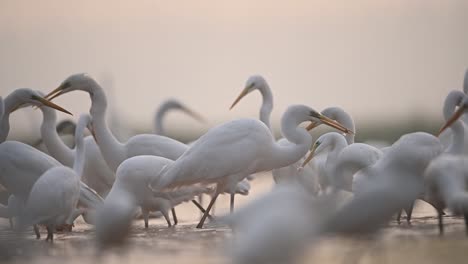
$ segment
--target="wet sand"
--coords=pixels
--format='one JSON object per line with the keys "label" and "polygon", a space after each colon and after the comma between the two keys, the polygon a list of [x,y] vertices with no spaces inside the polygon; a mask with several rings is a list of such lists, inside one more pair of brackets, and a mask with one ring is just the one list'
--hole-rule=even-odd
{"label": "wet sand", "polygon": [[[230,263],[227,250],[231,232],[228,227],[208,223],[205,228],[200,230],[195,228],[196,222],[200,214],[190,202],[178,207],[179,226],[168,228],[163,219],[150,219],[150,228],[144,229],[143,220],[135,220],[133,224],[131,234],[126,247],[111,250],[97,258],[92,227],[79,221],[72,232],[56,234],[53,245],[44,241],[46,235],[45,230],[41,230],[42,236],[41,240],[36,240],[32,231],[27,234],[25,249],[21,257],[1,262],[12,263],[22,263],[34,261],[34,263],[162,263]],[[465,235],[465,226],[462,217],[444,216],[446,234],[442,237],[438,236],[437,220],[434,209],[420,201],[415,209],[411,227],[403,218],[400,226],[394,220],[376,236],[363,238],[353,237],[326,237],[310,247],[302,263],[459,263],[468,263],[465,258],[468,254],[468,240]],[[237,205],[241,206],[258,195],[271,189],[271,181],[264,178],[253,182],[251,196],[236,200]],[[217,204],[216,214],[221,215],[227,211],[228,196],[223,196]],[[8,237],[11,231],[7,231],[8,221],[3,219],[0,222],[2,243]]]}

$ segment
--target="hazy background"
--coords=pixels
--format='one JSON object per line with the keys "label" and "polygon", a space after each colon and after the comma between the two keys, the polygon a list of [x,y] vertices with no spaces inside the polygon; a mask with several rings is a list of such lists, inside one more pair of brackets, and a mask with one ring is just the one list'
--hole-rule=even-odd
{"label": "hazy background", "polygon": [[[167,120],[168,132],[195,135],[218,123],[238,117],[257,117],[260,100],[258,93],[247,97],[231,112],[228,107],[242,89],[247,78],[253,74],[261,74],[267,79],[273,91],[275,101],[273,125],[277,129],[280,115],[289,104],[303,103],[320,110],[328,106],[341,106],[354,116],[358,126],[358,134],[374,135],[393,127],[439,127],[441,123],[441,107],[448,91],[462,88],[463,75],[468,65],[468,0],[427,1],[390,0],[386,1],[229,1],[212,0],[198,1],[129,1],[0,0],[0,90],[3,97],[17,87],[29,87],[48,92],[72,73],[86,72],[95,77],[106,90],[114,116],[112,124],[140,131],[149,131],[152,127],[154,111],[160,102],[169,97],[178,98],[208,119],[208,124],[199,124],[180,114],[171,114]],[[25,108],[12,116],[10,138],[38,137],[41,112]],[[83,93],[72,93],[56,101],[77,115],[89,109],[89,97]]]}

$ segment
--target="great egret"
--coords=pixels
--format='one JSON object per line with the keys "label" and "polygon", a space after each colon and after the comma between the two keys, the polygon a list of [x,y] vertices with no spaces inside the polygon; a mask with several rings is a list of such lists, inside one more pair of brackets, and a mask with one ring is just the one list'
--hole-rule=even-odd
{"label": "great egret", "polygon": [[[351,199],[342,197],[340,192],[327,193],[318,197],[311,197],[305,194],[296,185],[278,186],[273,191],[258,199],[231,215],[224,218],[224,221],[232,226],[235,233],[233,241],[233,257],[236,263],[295,263],[307,247],[320,239],[324,235],[331,234],[355,234],[372,233],[383,227],[397,210],[419,195],[421,185],[419,176],[432,158],[442,152],[442,147],[437,139],[432,135],[415,133],[406,135],[398,140],[393,146],[388,155],[379,160],[369,171],[372,175],[372,183],[366,191],[355,196]],[[413,167],[408,159],[415,162]],[[415,161],[417,155],[421,156]]]}
{"label": "great egret", "polygon": [[93,126],[97,143],[101,152],[102,156],[112,171],[116,171],[119,165],[125,160],[131,157],[141,155],[152,155],[159,156],[174,160],[181,156],[187,149],[186,145],[178,141],[162,136],[151,134],[142,134],[131,137],[126,143],[120,143],[114,136],[108,128],[106,118],[107,101],[105,93],[101,86],[92,78],[85,74],[76,74],[69,77],[61,83],[59,87],[45,97],[50,100],[61,95],[74,91],[79,90],[89,93],[91,100],[91,106],[90,111],[93,121]]}
{"label": "great egret", "polygon": [[[105,161],[102,157],[100,150],[93,137],[94,136],[88,136],[84,139],[85,149],[85,163],[82,177],[82,181],[92,188],[104,198],[110,190],[115,179],[114,172],[110,169]],[[55,128],[57,119],[55,111],[46,107],[40,107],[43,114],[43,121],[41,127],[41,133],[43,141],[47,148],[49,155],[55,158],[64,165],[69,167],[73,167],[76,151],[76,150],[69,148],[59,136]]]}
{"label": "great egret", "polygon": [[[463,214],[467,225],[467,235],[468,233],[468,195],[465,187],[468,182],[468,169],[466,165],[468,161],[467,155],[464,155],[465,130],[462,121],[457,120],[464,115],[468,106],[468,97],[463,93],[459,91],[451,91],[445,100],[443,112],[446,123],[438,134],[440,135],[445,129],[450,128],[452,136],[452,140],[445,154],[431,162],[425,174],[427,185],[425,198],[432,203],[438,213],[439,225],[439,232],[443,235],[443,209],[447,206],[456,214]],[[454,111],[458,105],[460,109]]]}
{"label": "great egret", "polygon": [[[15,141],[6,141],[0,144],[0,170],[2,173],[0,176],[0,183],[12,194],[18,199],[18,203],[22,205],[26,202],[33,185],[36,181],[44,172],[53,167],[62,165],[51,157],[28,145]],[[5,110],[0,123],[0,133],[4,139],[8,135],[9,127],[9,117],[10,113],[19,108],[30,104],[38,106],[45,105],[49,106],[58,110],[68,112],[62,108],[44,99],[36,92],[30,89],[17,89],[9,95],[3,101]],[[97,206],[102,200],[95,192],[82,182],[80,189],[80,201],[87,206]]]}
{"label": "great egret", "polygon": [[[256,90],[260,92],[262,99],[259,115],[259,119],[268,127],[272,134],[273,134],[270,122],[270,119],[274,104],[273,103],[273,95],[271,89],[265,79],[259,75],[253,75],[247,79],[244,88],[232,104],[230,108],[231,109],[241,101],[241,99],[250,93]],[[298,169],[302,161],[302,160],[297,161],[297,162],[285,167],[272,170],[272,176],[276,183],[285,182],[293,182],[298,183],[313,194],[317,194],[319,191],[317,179],[314,174],[310,172],[308,167],[299,171]],[[281,139],[276,142],[280,145],[288,145],[289,141],[285,139]]]}
{"label": "great egret", "polygon": [[[154,195],[150,195],[147,199],[146,198],[141,206],[146,229],[148,226],[148,219],[150,211],[160,211],[164,217],[169,227],[171,227],[171,221],[170,223],[168,212],[176,206],[184,202],[191,201],[194,197],[203,194],[211,193],[211,189],[207,187],[194,185],[195,186],[187,186],[178,190],[164,194],[171,199],[159,197],[155,197]],[[173,210],[173,215],[174,225],[176,225],[178,221],[176,215]]]}
{"label": "great egret", "polygon": [[[70,148],[74,148],[74,134],[76,127],[76,125],[74,121],[67,119],[61,121],[57,123],[56,127],[56,131],[57,133],[60,137],[63,142]],[[42,137],[41,137],[34,143],[31,145],[38,149],[48,154],[47,148],[44,143]]]}
{"label": "great egret", "polygon": [[105,200],[105,203],[111,203],[119,193],[125,192],[127,196],[131,196],[132,204],[136,207],[141,207],[145,223],[145,227],[148,227],[148,215],[150,211],[161,211],[170,228],[171,224],[167,210],[172,209],[174,224],[177,224],[177,218],[173,208],[177,205],[191,199],[195,196],[204,193],[209,193],[212,189],[201,186],[187,186],[175,191],[169,192],[162,195],[155,195],[148,186],[152,178],[156,176],[162,167],[173,163],[173,161],[162,157],[147,155],[143,155],[130,158],[124,161],[119,167],[116,174],[116,180],[108,196]]}
{"label": "great egret", "polygon": [[[107,125],[105,116],[107,107],[107,101],[104,90],[94,79],[87,75],[83,74],[75,74],[63,81],[59,87],[45,97],[51,99],[72,91],[79,90],[89,93],[92,102],[90,112],[93,119],[93,126],[97,143],[103,158],[114,173],[120,164],[125,160],[131,157],[142,155],[151,155],[163,157],[171,160],[175,160],[181,156],[188,148],[185,144],[167,137],[150,134],[142,134],[131,137],[127,142],[123,144],[119,142],[110,131]],[[96,161],[99,158],[95,157]]]}
{"label": "great egret", "polygon": [[152,180],[151,186],[156,192],[169,188],[197,183],[217,183],[216,191],[197,228],[201,228],[219,194],[226,189],[230,190],[232,205],[235,188],[237,183],[249,175],[257,172],[266,171],[287,166],[295,162],[305,155],[310,147],[312,139],[305,129],[297,127],[303,122],[308,121],[319,122],[336,128],[342,131],[348,131],[342,125],[330,120],[309,107],[302,105],[294,105],[289,107],[283,115],[281,122],[283,136],[291,142],[287,145],[276,144],[270,131],[265,124],[255,119],[239,119],[222,124],[211,129],[201,137],[178,159],[173,163],[167,166]]}
{"label": "great egret", "polygon": [[41,224],[46,226],[48,234],[46,240],[53,241],[53,235],[56,226],[67,225],[71,225],[76,217],[82,214],[83,210],[77,209],[80,193],[80,180],[84,166],[84,149],[83,136],[84,130],[91,120],[90,115],[81,115],[76,127],[75,138],[76,153],[74,162],[73,169],[65,166],[59,166],[48,169],[33,185],[26,204],[24,211],[20,217],[21,225],[28,225]]}
{"label": "great egret", "polygon": [[[111,196],[112,191],[111,191],[102,205],[97,209],[95,229],[96,241],[100,250],[111,246],[118,245],[122,245],[127,237],[130,230],[132,220],[136,217],[137,207],[133,197],[125,189],[115,189]],[[112,195],[113,199],[109,199]]]}
{"label": "great egret", "polygon": [[157,135],[167,136],[163,121],[167,113],[172,110],[179,110],[193,118],[198,121],[202,122],[205,120],[201,116],[176,99],[167,99],[160,104],[156,112],[154,122],[154,130]]}
{"label": "great egret", "polygon": [[443,214],[443,209],[447,207],[455,214],[464,216],[466,228],[466,232],[468,235],[468,195],[466,187],[468,183],[468,158],[464,156],[449,155],[442,155],[431,162],[425,173],[426,187],[426,200],[430,201],[437,210],[439,223],[439,231],[441,235],[444,233],[442,216]]}

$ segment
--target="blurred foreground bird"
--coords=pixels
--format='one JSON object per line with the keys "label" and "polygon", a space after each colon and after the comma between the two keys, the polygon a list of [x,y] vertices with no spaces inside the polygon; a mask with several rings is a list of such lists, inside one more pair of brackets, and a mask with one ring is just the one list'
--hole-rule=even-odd
{"label": "blurred foreground bird", "polygon": [[46,226],[48,234],[46,240],[53,241],[53,236],[56,226],[71,225],[75,219],[84,212],[84,208],[77,208],[80,194],[80,181],[84,166],[84,161],[85,147],[83,141],[83,136],[84,130],[90,123],[91,119],[89,115],[82,115],[80,118],[76,127],[75,138],[76,154],[73,169],[65,166],[56,166],[46,171],[33,185],[27,201],[24,210],[20,215],[20,227],[39,224]]}
{"label": "blurred foreground bird", "polygon": [[292,185],[281,188],[276,188],[270,193],[225,218],[225,222],[232,226],[235,232],[232,242],[232,256],[235,263],[294,263],[299,260],[306,246],[319,240],[322,234],[354,234],[373,233],[379,230],[400,208],[419,196],[422,188],[421,175],[431,160],[442,152],[442,146],[436,137],[423,133],[413,133],[404,136],[397,141],[386,154],[361,177],[368,177],[367,187],[358,194],[344,199],[341,192],[334,192],[314,198],[304,194],[298,186]]}

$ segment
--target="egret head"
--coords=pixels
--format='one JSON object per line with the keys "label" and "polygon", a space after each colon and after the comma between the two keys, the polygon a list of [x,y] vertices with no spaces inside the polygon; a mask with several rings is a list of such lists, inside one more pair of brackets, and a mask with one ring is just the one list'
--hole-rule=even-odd
{"label": "egret head", "polygon": [[36,107],[45,106],[50,107],[62,112],[72,115],[70,112],[59,106],[42,97],[41,93],[37,91],[33,91],[32,89],[25,88],[21,88],[16,90],[9,95],[9,98],[12,98],[14,103],[11,113],[17,110],[17,109],[29,106],[38,106]]}
{"label": "egret head", "polygon": [[70,76],[66,79],[54,90],[45,96],[46,99],[51,100],[59,96],[72,91],[79,90],[87,92],[92,95],[93,92],[92,87],[98,84],[93,78],[88,75],[83,73],[78,73],[80,74],[75,74]]}
{"label": "egret head", "polygon": [[244,97],[251,92],[257,89],[257,90],[261,90],[268,86],[267,82],[266,81],[262,76],[258,75],[254,75],[250,77],[249,77],[247,81],[243,90],[242,91],[233,103],[230,108],[231,109]]}
{"label": "egret head", "polygon": [[196,120],[200,122],[205,122],[205,119],[199,114],[192,110],[184,104],[179,101],[176,99],[170,98],[172,99],[169,99],[164,102],[163,103],[160,108],[171,109],[176,109],[181,111],[185,113],[190,116]]}
{"label": "egret head", "polygon": [[442,127],[439,132],[437,136],[440,136],[444,130],[445,130],[458,120],[468,109],[468,97],[465,97],[461,102],[459,106],[457,111],[450,117]]}

